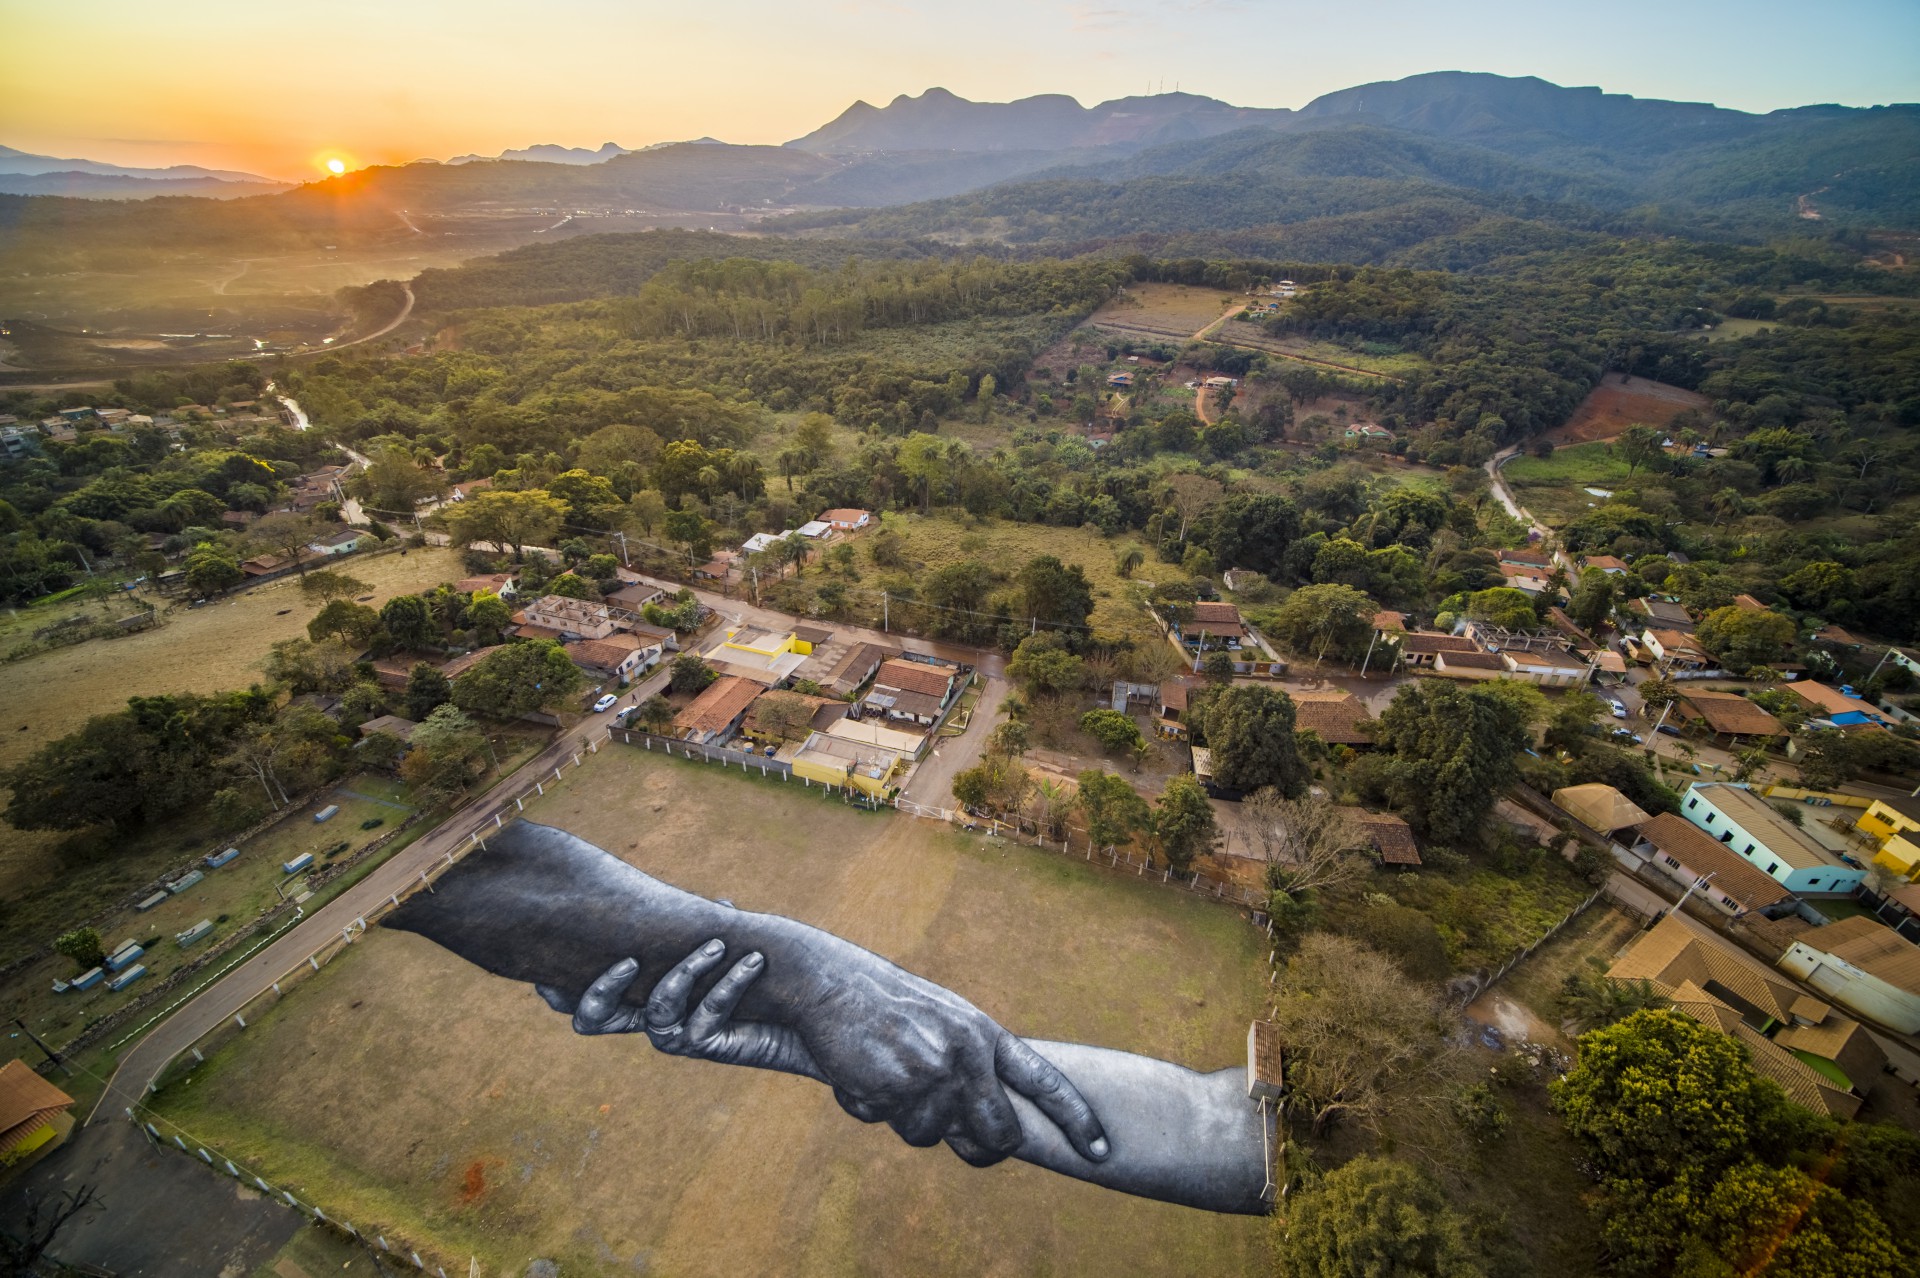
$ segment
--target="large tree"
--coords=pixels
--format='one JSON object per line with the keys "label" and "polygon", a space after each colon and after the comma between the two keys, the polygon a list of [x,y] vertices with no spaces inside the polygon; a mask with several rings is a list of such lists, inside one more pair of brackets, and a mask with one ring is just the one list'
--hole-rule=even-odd
{"label": "large tree", "polygon": [[1220,568],[1244,568],[1273,577],[1279,572],[1287,551],[1300,532],[1302,517],[1291,499],[1270,495],[1235,495],[1210,510],[1211,530],[1207,545]]}
{"label": "large tree", "polygon": [[401,774],[418,796],[434,800],[445,800],[464,793],[484,772],[487,747],[485,736],[471,718],[453,705],[441,705],[428,714],[411,735],[408,751],[401,765]]}
{"label": "large tree", "polygon": [[1461,1218],[1451,1210],[1436,1185],[1405,1162],[1364,1154],[1292,1194],[1275,1224],[1272,1256],[1277,1278],[1478,1278],[1483,1273],[1466,1241]]}
{"label": "large tree", "polygon": [[1292,699],[1283,691],[1260,685],[1233,685],[1209,690],[1192,698],[1200,713],[1190,715],[1194,729],[1202,734],[1211,753],[1213,782],[1222,789],[1246,794],[1270,787],[1289,799],[1305,792],[1310,777],[1295,737],[1296,713]]}
{"label": "large tree", "polygon": [[1258,791],[1245,801],[1242,807],[1265,858],[1268,887],[1292,894],[1335,887],[1353,879],[1370,868],[1369,844],[1364,831],[1350,814],[1323,795],[1311,794],[1289,799],[1271,788]]}
{"label": "large tree", "polygon": [[1388,752],[1377,766],[1397,807],[1430,836],[1444,844],[1469,843],[1476,839],[1502,788],[1515,776],[1515,756],[1527,743],[1527,726],[1519,703],[1483,687],[1467,688],[1431,679],[1405,685],[1379,718],[1375,741]]}
{"label": "large tree", "polygon": [[1729,605],[1710,612],[1698,623],[1697,636],[1703,646],[1729,671],[1739,673],[1780,660],[1797,633],[1793,621],[1785,615],[1769,610],[1754,610]]}
{"label": "large tree", "polygon": [[1130,840],[1134,834],[1149,828],[1152,817],[1147,803],[1129,783],[1119,776],[1095,768],[1079,773],[1077,804],[1086,823],[1089,839],[1096,848],[1108,848]]}
{"label": "large tree", "polygon": [[1219,834],[1217,819],[1208,796],[1195,777],[1183,773],[1170,778],[1155,805],[1153,816],[1153,830],[1162,852],[1172,869],[1183,874],[1198,855],[1210,849]]}
{"label": "large tree", "polygon": [[1021,595],[1022,619],[1044,626],[1084,629],[1093,610],[1092,588],[1080,566],[1063,564],[1058,558],[1049,555],[1035,557],[1021,569],[1016,579]]}
{"label": "large tree", "polygon": [[583,676],[559,644],[543,640],[512,643],[486,654],[453,685],[453,703],[468,714],[499,720],[511,720],[560,703],[579,689]]}
{"label": "large tree", "polygon": [[1028,636],[1021,641],[1007,667],[1008,676],[1031,693],[1057,695],[1081,688],[1085,682],[1085,667],[1081,658],[1069,651],[1065,640],[1056,632],[1049,631]]}
{"label": "large tree", "polygon": [[456,545],[483,543],[511,550],[516,559],[523,559],[527,545],[548,545],[554,540],[567,513],[566,504],[540,489],[519,490],[488,489],[475,492],[467,500],[450,505],[443,511],[449,532]]}
{"label": "large tree", "polygon": [[1329,652],[1337,656],[1356,659],[1364,653],[1373,635],[1373,621],[1379,607],[1366,593],[1350,585],[1332,583],[1307,586],[1294,591],[1283,604],[1260,614],[1259,620],[1265,629],[1293,652],[1323,660]]}

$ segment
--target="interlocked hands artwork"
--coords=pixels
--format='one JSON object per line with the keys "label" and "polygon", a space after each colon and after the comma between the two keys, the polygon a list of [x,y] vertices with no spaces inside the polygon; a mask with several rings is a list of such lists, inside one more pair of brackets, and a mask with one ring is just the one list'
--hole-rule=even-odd
{"label": "interlocked hands artwork", "polygon": [[945,1144],[969,1164],[984,1168],[1011,1157],[1127,1192],[1224,1212],[1263,1213],[1268,1116],[1246,1098],[1243,1070],[1205,1072],[1110,1049],[1019,1038],[963,998],[835,935],[780,916],[755,913],[675,889],[562,830],[521,822],[504,830],[385,920],[385,926],[420,934],[499,976],[526,982],[581,1035],[642,1034],[663,1054],[799,1075],[826,1084],[843,1110],[864,1122],[886,1124],[911,1146]]}

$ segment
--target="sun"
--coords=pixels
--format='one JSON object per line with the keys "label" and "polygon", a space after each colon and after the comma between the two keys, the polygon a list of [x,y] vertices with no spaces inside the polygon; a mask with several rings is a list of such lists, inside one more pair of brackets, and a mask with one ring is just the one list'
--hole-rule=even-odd
{"label": "sun", "polygon": [[329,159],[326,163],[326,167],[329,172],[335,175],[342,175],[346,170],[346,165],[344,161],[336,157]]}

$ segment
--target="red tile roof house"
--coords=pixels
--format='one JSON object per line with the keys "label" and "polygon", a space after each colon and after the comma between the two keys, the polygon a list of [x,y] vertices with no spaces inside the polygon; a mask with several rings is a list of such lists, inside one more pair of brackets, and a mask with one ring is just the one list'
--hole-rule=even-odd
{"label": "red tile roof house", "polygon": [[646,671],[659,661],[664,651],[664,644],[656,639],[644,639],[632,633],[614,633],[602,639],[584,640],[568,646],[566,652],[575,665],[591,677],[599,680],[626,679]]}
{"label": "red tile roof house", "polygon": [[1440,653],[1465,654],[1479,652],[1478,646],[1465,637],[1433,632],[1411,632],[1399,639],[1399,652],[1404,663],[1411,667],[1432,667]]}
{"label": "red tile roof house", "polygon": [[882,663],[874,676],[873,685],[862,701],[863,708],[880,711],[890,720],[930,725],[937,722],[963,686],[958,666],[941,666],[903,659],[891,659]]}
{"label": "red tile roof house", "polygon": [[1191,620],[1174,622],[1175,632],[1183,646],[1190,653],[1197,653],[1211,649],[1237,648],[1246,634],[1246,628],[1237,607],[1230,603],[1200,602],[1193,605]]}
{"label": "red tile roof house", "polygon": [[764,690],[761,684],[736,676],[721,676],[675,716],[672,727],[674,736],[698,744],[721,744],[737,730],[753,702]]}
{"label": "red tile roof house", "polygon": [[819,514],[818,520],[829,525],[837,532],[852,532],[868,526],[871,520],[870,512],[862,509],[848,508],[835,508]]}

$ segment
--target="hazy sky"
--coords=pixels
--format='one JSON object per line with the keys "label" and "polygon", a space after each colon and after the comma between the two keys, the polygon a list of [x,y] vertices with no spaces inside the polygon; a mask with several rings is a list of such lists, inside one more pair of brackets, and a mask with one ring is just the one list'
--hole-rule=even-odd
{"label": "hazy sky", "polygon": [[189,162],[304,179],[333,155],[364,165],[544,143],[629,145],[710,135],[732,142],[780,143],[809,131],[861,97],[877,106],[936,84],[981,101],[1060,91],[1089,103],[1166,86],[1247,105],[1297,107],[1328,90],[1434,70],[1486,71],[1759,111],[1823,101],[1857,105],[1920,101],[1920,0],[1498,0],[1452,4],[1423,0],[1174,0],[1170,3],[1036,0],[675,0],[0,0],[9,71],[0,85],[0,142],[23,150],[143,165]]}

